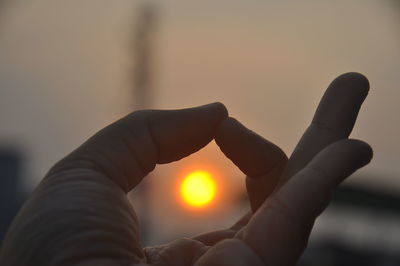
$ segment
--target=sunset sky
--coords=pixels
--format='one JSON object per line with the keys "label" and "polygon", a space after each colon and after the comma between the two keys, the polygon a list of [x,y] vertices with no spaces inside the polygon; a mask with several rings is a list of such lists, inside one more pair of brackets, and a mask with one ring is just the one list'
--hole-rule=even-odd
{"label": "sunset sky", "polygon": [[[154,1],[154,6],[158,17],[156,34],[154,74],[156,78],[152,108],[182,108],[218,101],[226,105],[231,115],[237,118],[250,128],[279,145],[289,154],[309,122],[321,96],[332,79],[343,72],[356,71],[365,74],[371,82],[371,93],[364,105],[352,137],[366,140],[374,148],[375,156],[372,164],[349,182],[400,191],[400,140],[400,106],[397,102],[400,98],[400,5],[395,1],[347,0],[327,1],[264,1],[254,0],[182,1]],[[120,0],[116,1],[102,0],[68,1],[30,0],[2,6],[0,23],[0,120],[2,127],[0,134],[0,145],[18,147],[25,152],[26,163],[24,173],[27,188],[32,188],[43,176],[49,167],[102,127],[131,111],[135,96],[132,92],[133,39],[139,1]],[[205,150],[174,165],[160,167],[153,175],[165,177],[156,182],[155,193],[164,199],[162,204],[173,204],[174,199],[164,190],[173,191],[176,179],[195,164],[217,172],[225,191],[234,191],[228,195],[221,195],[225,202],[234,202],[243,189],[241,173],[219,153],[214,143]]]}

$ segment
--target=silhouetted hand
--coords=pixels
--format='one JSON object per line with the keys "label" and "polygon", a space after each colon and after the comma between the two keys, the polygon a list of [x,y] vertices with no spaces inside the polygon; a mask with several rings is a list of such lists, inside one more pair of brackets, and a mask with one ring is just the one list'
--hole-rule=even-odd
{"label": "silhouetted hand", "polygon": [[[339,77],[328,88],[309,127],[306,131],[289,160],[279,148],[246,128],[232,118],[228,117],[225,107],[218,103],[190,109],[167,111],[148,110],[135,112],[105,128],[53,167],[34,192],[14,221],[4,242],[0,257],[0,264],[6,266],[45,265],[139,265],[143,264],[160,265],[227,265],[231,266],[246,265],[294,265],[304,249],[315,219],[328,204],[331,191],[343,180],[356,170],[369,162],[372,156],[372,148],[360,141],[347,139],[352,129],[360,107],[368,92],[368,80],[359,74],[349,73]],[[167,163],[178,160],[198,150],[214,139],[226,156],[232,160],[247,176],[246,183],[252,210],[231,228],[202,235],[189,239],[181,239],[162,246],[143,248],[140,243],[137,217],[126,196],[158,163]]]}

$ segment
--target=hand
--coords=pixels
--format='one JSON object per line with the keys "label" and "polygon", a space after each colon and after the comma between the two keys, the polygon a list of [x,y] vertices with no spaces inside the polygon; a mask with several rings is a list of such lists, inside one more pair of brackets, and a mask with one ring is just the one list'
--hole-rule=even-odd
{"label": "hand", "polygon": [[[20,211],[9,230],[0,254],[0,264],[12,266],[39,265],[152,265],[294,265],[304,249],[314,221],[328,203],[331,190],[353,172],[368,163],[372,156],[371,147],[360,141],[346,139],[351,131],[360,107],[368,91],[368,81],[360,74],[350,73],[339,77],[330,85],[321,102],[310,126],[303,136],[289,160],[278,147],[247,129],[234,119],[227,116],[226,108],[219,103],[190,109],[167,111],[139,111],[127,116],[102,130],[52,168]],[[164,246],[141,248],[136,215],[126,196],[158,163],[167,163],[178,160],[198,150],[214,138],[226,156],[232,160],[246,175],[246,184],[252,211],[229,229],[209,233],[190,239],[180,239]]]}

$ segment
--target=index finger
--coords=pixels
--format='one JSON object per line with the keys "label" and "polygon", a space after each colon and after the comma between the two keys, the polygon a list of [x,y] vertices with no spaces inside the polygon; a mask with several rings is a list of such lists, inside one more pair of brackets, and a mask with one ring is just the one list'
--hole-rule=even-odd
{"label": "index finger", "polygon": [[222,152],[246,175],[246,186],[252,210],[255,211],[273,191],[278,183],[287,160],[287,156],[279,147],[247,128],[235,119],[228,117],[219,126],[215,139]]}

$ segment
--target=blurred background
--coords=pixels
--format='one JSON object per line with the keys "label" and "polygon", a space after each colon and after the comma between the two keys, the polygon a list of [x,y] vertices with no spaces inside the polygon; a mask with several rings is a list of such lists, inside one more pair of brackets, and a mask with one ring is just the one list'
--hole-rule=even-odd
{"label": "blurred background", "polygon": [[[275,1],[246,0],[178,1],[87,0],[83,1],[27,0],[0,0],[0,240],[19,207],[52,165],[101,128],[133,110],[144,108],[171,109],[189,107],[217,101],[223,102],[233,116],[255,131],[277,144],[289,155],[310,120],[324,90],[337,75],[350,71],[361,72],[370,79],[371,91],[362,109],[352,137],[366,140],[373,146],[375,154],[373,163],[350,178],[335,193],[333,203],[318,220],[300,265],[399,265],[400,261],[400,143],[399,106],[400,44],[400,2],[395,0]],[[210,143],[205,149],[176,163],[159,166],[136,191],[129,195],[142,220],[144,243],[151,245],[229,226],[248,210],[243,175],[230,161],[223,157],[214,143]],[[190,208],[182,200],[179,193],[179,185],[185,175],[196,169],[211,172],[217,184],[215,199],[204,208]]]}

